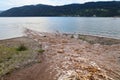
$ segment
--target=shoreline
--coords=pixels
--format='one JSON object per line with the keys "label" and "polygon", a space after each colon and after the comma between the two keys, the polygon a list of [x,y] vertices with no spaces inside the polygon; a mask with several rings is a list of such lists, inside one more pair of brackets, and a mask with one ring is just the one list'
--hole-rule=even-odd
{"label": "shoreline", "polygon": [[4,39],[0,39],[0,41],[8,40],[20,38],[24,37],[26,36],[18,36],[20,37],[16,37]]}
{"label": "shoreline", "polygon": [[[110,41],[111,42],[112,41],[111,45],[114,44],[120,44],[120,39],[118,38],[106,37],[104,36],[94,35],[80,34],[66,33],[58,33],[52,32],[54,33],[49,33],[52,34],[57,34],[65,36],[64,35],[70,36],[74,36],[72,37],[78,39],[92,43],[95,43],[93,42],[98,43],[100,44],[105,43]],[[4,39],[0,39],[0,41],[8,40],[20,38],[24,37],[28,37],[25,35],[17,37],[16,37]],[[44,34],[45,33],[50,34],[48,33],[50,32],[39,32]],[[103,40],[101,42],[98,40]],[[97,40],[96,42],[94,41]],[[93,39],[92,40],[92,38],[93,38]]]}
{"label": "shoreline", "polygon": [[[21,41],[25,43],[25,45],[29,45],[26,47],[31,48],[29,47],[31,44],[31,47],[33,50],[37,48],[41,48],[37,46],[41,46],[41,47],[44,51],[41,55],[41,52],[38,57],[34,57],[36,61],[36,59],[41,61],[34,64],[21,69],[21,68],[10,73],[4,76],[3,75],[3,80],[5,79],[6,80],[38,80],[42,79],[43,80],[61,80],[78,79],[82,80],[85,79],[92,80],[90,79],[96,80],[94,79],[111,80],[119,80],[120,78],[120,53],[120,40],[113,39],[109,38],[95,36],[85,35],[79,35],[79,36],[71,34],[50,33],[41,32],[39,32],[27,29],[25,33],[26,33],[26,39],[21,39],[24,37],[20,37],[4,40],[0,40],[0,44],[1,43],[4,45],[13,46],[13,42],[16,46],[16,43],[18,43]],[[32,54],[33,56],[35,55],[33,54]],[[35,53],[36,54],[39,52]]]}

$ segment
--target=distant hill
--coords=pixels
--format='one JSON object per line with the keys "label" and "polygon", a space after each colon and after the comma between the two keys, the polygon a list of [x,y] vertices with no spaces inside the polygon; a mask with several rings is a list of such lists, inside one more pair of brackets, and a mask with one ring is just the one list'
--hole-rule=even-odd
{"label": "distant hill", "polygon": [[120,16],[120,1],[107,1],[105,2],[90,2],[83,4],[72,4],[60,6],[56,6],[44,5],[40,4],[36,5],[30,5],[19,7],[12,8],[8,10],[4,11],[1,14],[0,12],[0,16],[5,17],[17,17],[32,16],[82,16],[89,17],[93,16],[102,17],[109,17]]}
{"label": "distant hill", "polygon": [[0,11],[1,14],[3,11]]}

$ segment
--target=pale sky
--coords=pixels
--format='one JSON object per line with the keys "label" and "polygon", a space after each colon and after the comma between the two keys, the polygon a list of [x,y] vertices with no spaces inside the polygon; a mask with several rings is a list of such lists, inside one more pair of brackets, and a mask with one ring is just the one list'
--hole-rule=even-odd
{"label": "pale sky", "polygon": [[[15,7],[26,5],[30,5],[41,4],[56,5],[61,5],[75,3],[82,3],[94,1],[114,1],[112,0],[0,0],[0,10],[5,10],[10,8]],[[118,1],[120,0],[115,0]]]}

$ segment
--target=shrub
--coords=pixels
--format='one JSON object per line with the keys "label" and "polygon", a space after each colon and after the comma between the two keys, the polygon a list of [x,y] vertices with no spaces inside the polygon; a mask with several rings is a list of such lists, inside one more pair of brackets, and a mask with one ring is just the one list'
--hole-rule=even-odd
{"label": "shrub", "polygon": [[71,38],[74,38],[74,35],[72,33]]}
{"label": "shrub", "polygon": [[42,52],[46,51],[40,48],[38,51],[40,53],[44,53]]}
{"label": "shrub", "polygon": [[21,44],[17,49],[17,51],[23,51],[27,50],[27,47],[23,44]]}

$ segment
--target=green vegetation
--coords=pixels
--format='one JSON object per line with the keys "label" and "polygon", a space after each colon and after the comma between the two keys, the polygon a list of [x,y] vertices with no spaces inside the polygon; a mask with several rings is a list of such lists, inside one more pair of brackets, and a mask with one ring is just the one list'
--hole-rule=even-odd
{"label": "green vegetation", "polygon": [[[4,46],[0,46],[0,75],[3,75],[9,72],[13,69],[15,68],[13,66],[14,64],[15,62],[13,61],[20,59],[18,57],[19,53],[13,48],[8,47]],[[16,58],[15,56],[16,54]],[[11,64],[12,64],[13,64],[12,66]]]}
{"label": "green vegetation", "polygon": [[20,68],[21,64],[24,65],[22,64],[26,64],[30,63],[30,60],[33,61],[35,57],[36,54],[37,56],[37,54],[36,50],[30,49],[28,49],[25,45],[21,45],[16,48],[16,45],[15,47],[13,46],[0,45],[0,77],[3,75],[8,74],[17,68]]}
{"label": "green vegetation", "polygon": [[82,41],[87,41],[88,43],[93,44],[98,43],[94,40],[88,40],[90,39],[85,36],[80,36],[79,34],[79,39],[84,40]]}
{"label": "green vegetation", "polygon": [[39,53],[43,53],[45,50],[44,51],[41,47],[38,51]]}
{"label": "green vegetation", "polygon": [[11,17],[12,16],[17,16],[21,17],[26,16],[78,16],[93,17],[91,16],[98,17],[111,17],[118,16],[119,18],[120,14],[120,1],[102,1],[100,2],[90,2],[82,4],[72,4],[60,6],[43,5],[41,4],[35,5],[31,5],[19,7],[12,8],[8,10],[4,11],[1,14],[0,12],[0,16],[4,16],[2,17],[7,16],[5,17],[9,16]]}
{"label": "green vegetation", "polygon": [[15,50],[19,51],[23,51],[27,50],[27,46],[26,48],[24,44],[20,44],[20,46]]}
{"label": "green vegetation", "polygon": [[95,36],[83,35],[79,35],[79,39],[84,40],[82,41],[86,41],[91,44],[95,44],[98,43],[104,45],[109,45],[116,44],[120,44],[120,40],[110,38],[100,37]]}
{"label": "green vegetation", "polygon": [[40,53],[41,51],[41,53],[45,51],[40,47],[43,46],[38,44],[38,43],[31,39],[26,37],[20,37],[22,38],[18,38],[6,40],[1,40],[0,43],[0,80],[1,80],[1,77],[5,75],[10,73],[15,70],[28,65],[30,64],[37,63],[41,63],[41,59],[38,58],[39,52],[38,54],[38,49]]}
{"label": "green vegetation", "polygon": [[74,35],[72,33],[71,38],[74,38]]}

